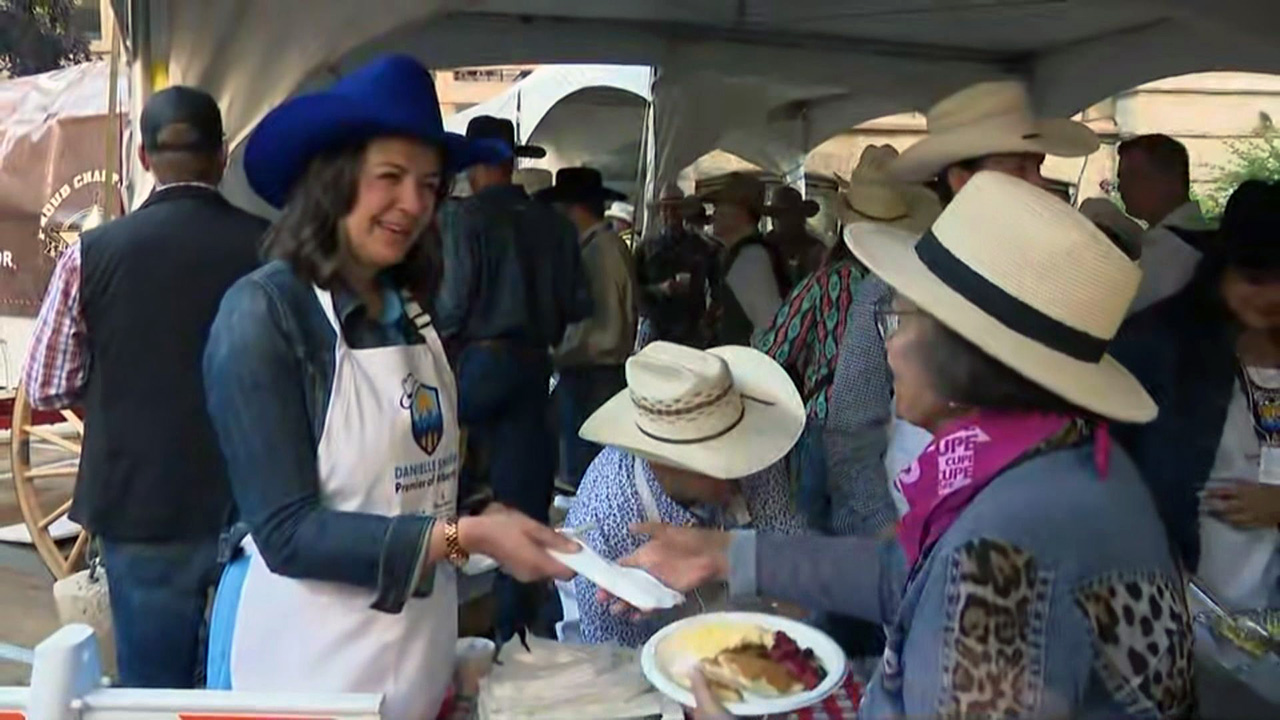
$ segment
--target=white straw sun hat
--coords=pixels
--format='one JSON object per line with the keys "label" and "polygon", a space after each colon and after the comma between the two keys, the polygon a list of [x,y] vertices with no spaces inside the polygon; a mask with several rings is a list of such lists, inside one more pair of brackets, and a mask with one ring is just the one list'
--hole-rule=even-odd
{"label": "white straw sun hat", "polygon": [[1105,351],[1124,318],[1141,280],[1141,269],[1086,218],[1056,197],[1022,180],[992,172],[980,172],[966,184],[922,238],[898,229],[872,224],[857,225],[845,235],[851,251],[876,275],[947,327],[1011,369],[1076,406],[1110,419],[1128,422],[1148,422],[1157,415],[1156,405],[1137,380]]}
{"label": "white straw sun hat", "polygon": [[634,224],[634,206],[628,203],[621,201],[615,201],[609,206],[604,215],[605,219],[615,219],[623,221],[629,224]]}
{"label": "white straw sun hat", "polygon": [[646,346],[626,362],[627,387],[608,401],[582,425],[579,435],[590,442],[618,447],[659,464],[681,468],[721,479],[741,478],[768,467],[786,455],[798,439],[805,423],[805,408],[799,394],[785,370],[765,354],[744,346],[724,346],[704,351],[659,340]]}
{"label": "white straw sun hat", "polygon": [[1069,119],[1048,119],[1035,117],[1025,85],[1018,81],[991,81],[973,85],[944,99],[931,108],[926,115],[927,136],[903,152],[893,165],[892,172],[898,179],[909,182],[921,182],[929,180],[954,163],[990,155],[1013,153],[1039,153],[1061,157],[1079,157],[1091,154],[1100,147],[1099,138],[1089,127]]}

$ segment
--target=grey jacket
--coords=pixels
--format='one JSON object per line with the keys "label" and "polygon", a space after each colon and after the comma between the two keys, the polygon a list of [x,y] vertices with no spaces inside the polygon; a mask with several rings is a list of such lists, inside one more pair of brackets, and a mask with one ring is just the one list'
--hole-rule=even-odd
{"label": "grey jacket", "polygon": [[730,552],[732,593],[759,595],[883,623],[888,635],[886,651],[862,701],[859,720],[902,717],[987,718],[1188,718],[1193,704],[1190,618],[1180,576],[1150,496],[1127,455],[1113,447],[1109,477],[1098,478],[1091,445],[1047,453],[1009,470],[980,493],[911,573],[897,542],[848,537],[788,537],[735,533]]}

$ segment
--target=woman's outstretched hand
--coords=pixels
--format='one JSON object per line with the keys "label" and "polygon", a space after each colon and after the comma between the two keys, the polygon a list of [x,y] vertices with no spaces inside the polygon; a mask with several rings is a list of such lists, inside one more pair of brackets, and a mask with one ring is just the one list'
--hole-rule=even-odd
{"label": "woman's outstretched hand", "polygon": [[[703,529],[671,526],[659,523],[641,523],[630,526],[631,534],[649,537],[649,541],[630,556],[622,559],[618,564],[644,569],[668,587],[681,592],[687,592],[712,581],[728,579],[728,550],[730,537],[728,533]],[[612,614],[639,617],[640,612],[601,589],[598,594],[600,601],[609,604]]]}
{"label": "woman's outstretched hand", "polygon": [[460,519],[458,529],[458,540],[466,551],[490,556],[500,564],[504,572],[521,582],[532,582],[550,577],[569,581],[576,573],[553,558],[547,551],[552,550],[567,553],[577,552],[581,547],[569,538],[515,510],[499,506],[491,508],[481,515]]}

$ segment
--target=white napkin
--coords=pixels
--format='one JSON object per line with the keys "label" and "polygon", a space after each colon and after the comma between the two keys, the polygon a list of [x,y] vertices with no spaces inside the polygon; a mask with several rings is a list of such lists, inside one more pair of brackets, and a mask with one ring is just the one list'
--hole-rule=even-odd
{"label": "white napkin", "polygon": [[641,671],[636,650],[609,645],[566,645],[528,636],[528,653],[516,642],[504,644],[491,675],[482,681],[477,707],[480,720],[563,720],[567,718],[591,718],[595,720],[646,720],[659,716],[666,720],[683,720],[683,710],[651,687]]}
{"label": "white napkin", "polygon": [[548,552],[560,562],[605,590],[636,608],[645,611],[668,609],[682,604],[685,599],[684,595],[666,586],[644,570],[621,566],[602,557],[580,539],[571,537],[583,548],[577,553]]}

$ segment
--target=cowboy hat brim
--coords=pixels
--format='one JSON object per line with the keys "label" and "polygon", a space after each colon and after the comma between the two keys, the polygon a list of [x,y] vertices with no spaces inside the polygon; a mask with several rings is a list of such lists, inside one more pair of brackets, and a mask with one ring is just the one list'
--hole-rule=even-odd
{"label": "cowboy hat brim", "polygon": [[1074,405],[1103,417],[1123,422],[1144,423],[1156,418],[1157,406],[1142,385],[1122,366],[1108,354],[1098,363],[1085,362],[1051,349],[1008,328],[938,279],[915,253],[916,234],[878,224],[853,225],[845,232],[845,239],[852,253],[872,272],[927,313],[990,356],[1024,377]]}
{"label": "cowboy hat brim", "polygon": [[293,187],[316,156],[344,145],[382,136],[408,137],[445,147],[447,170],[455,172],[477,162],[485,162],[494,155],[495,149],[487,143],[468,141],[463,135],[433,130],[414,113],[401,113],[374,105],[365,104],[340,94],[320,92],[290,99],[267,114],[250,135],[245,148],[244,165],[247,178],[254,191],[268,203],[278,208],[285,204]]}
{"label": "cowboy hat brim", "polygon": [[544,202],[561,203],[584,202],[598,199],[604,202],[608,202],[625,200],[627,196],[622,193],[606,187],[586,192],[554,185],[539,192],[536,199]]}
{"label": "cowboy hat brim", "polygon": [[1005,122],[979,123],[966,127],[927,136],[900,154],[890,165],[890,172],[897,179],[906,182],[922,182],[932,179],[952,164],[989,155],[1017,153],[1037,153],[1058,157],[1081,157],[1091,154],[1101,146],[1097,134],[1083,124],[1071,119],[1037,119],[1029,129],[1012,129]]}
{"label": "cowboy hat brim", "polygon": [[535,145],[519,145],[514,148],[514,156],[518,158],[533,159],[544,159],[548,153],[544,147]]}
{"label": "cowboy hat brim", "polygon": [[820,206],[816,201],[809,199],[805,199],[799,206],[781,205],[774,205],[766,204],[763,209],[763,215],[770,217],[775,217],[795,212],[800,213],[806,219],[814,217],[820,212]]}
{"label": "cowboy hat brim", "polygon": [[837,216],[847,229],[853,225],[865,223],[878,223],[908,231],[918,236],[928,230],[941,212],[941,204],[936,195],[926,188],[914,185],[903,185],[895,188],[893,197],[900,203],[886,203],[885,208],[897,214],[872,215],[862,210],[852,204],[850,195],[841,193],[836,205]]}
{"label": "cowboy hat brim", "polygon": [[741,421],[724,435],[696,443],[676,443],[657,440],[643,433],[637,424],[629,389],[619,392],[590,416],[580,429],[580,437],[593,443],[618,447],[658,464],[675,467],[721,479],[742,478],[764,469],[786,456],[799,438],[806,421],[805,406],[793,382],[784,369],[763,353],[744,346],[724,346],[707,350],[725,360],[733,377],[734,386],[743,395],[744,413]]}

